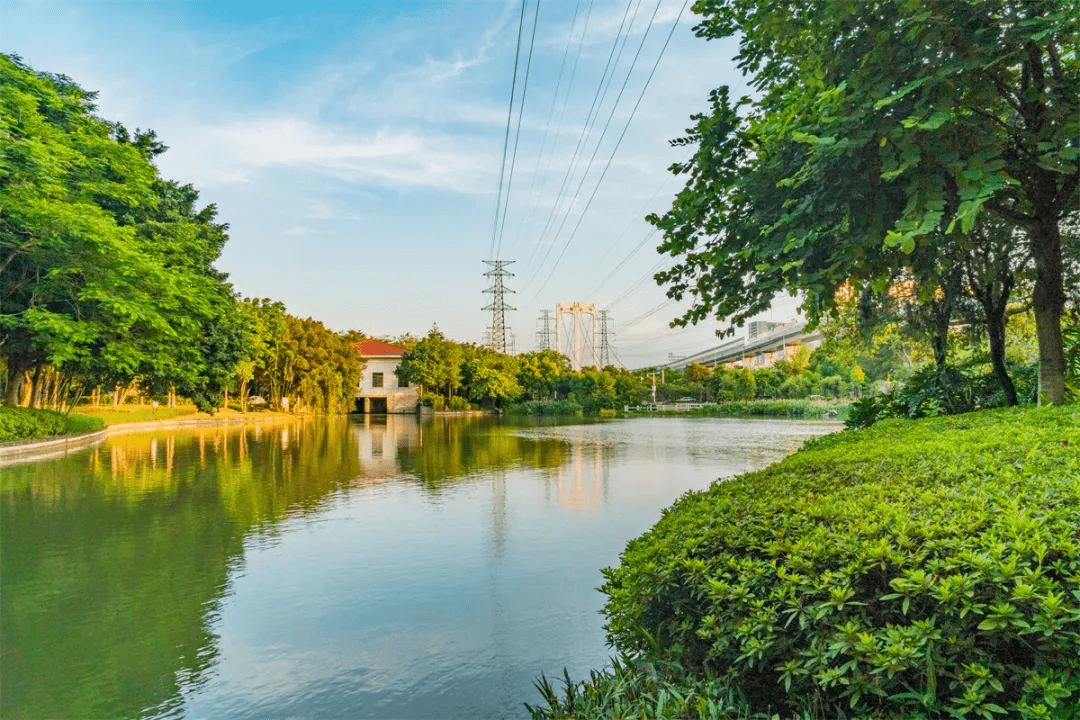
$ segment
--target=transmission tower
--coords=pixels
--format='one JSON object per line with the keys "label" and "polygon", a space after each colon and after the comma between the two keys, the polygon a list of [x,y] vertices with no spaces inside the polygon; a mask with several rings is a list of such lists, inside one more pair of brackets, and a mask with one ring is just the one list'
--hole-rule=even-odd
{"label": "transmission tower", "polygon": [[495,260],[482,262],[492,266],[492,269],[484,273],[484,276],[493,278],[492,287],[485,289],[484,293],[493,293],[493,302],[481,309],[492,312],[492,321],[491,325],[489,347],[498,352],[506,354],[507,350],[507,338],[505,312],[517,309],[506,304],[504,294],[515,292],[504,287],[504,277],[512,277],[513,273],[507,272],[506,267],[515,261],[507,261]]}
{"label": "transmission tower", "polygon": [[552,349],[551,310],[543,310],[538,322],[540,328],[536,334],[538,349],[542,351]]}
{"label": "transmission tower", "polygon": [[598,365],[602,368],[610,365],[611,343],[614,337],[613,319],[609,317],[609,310],[601,310],[599,313],[600,326],[599,330],[600,336],[598,354]]}

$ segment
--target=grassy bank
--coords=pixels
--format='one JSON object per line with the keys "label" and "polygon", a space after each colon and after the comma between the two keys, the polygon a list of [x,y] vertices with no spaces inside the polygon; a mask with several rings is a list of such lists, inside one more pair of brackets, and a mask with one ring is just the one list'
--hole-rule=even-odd
{"label": "grassy bank", "polygon": [[629,543],[617,568],[605,570],[607,631],[622,658],[614,669],[558,691],[542,682],[547,705],[533,709],[533,718],[882,718],[1080,718],[1080,410],[1074,405],[1055,408],[1024,407],[921,420],[888,420],[868,429],[825,436],[780,463],[681,498],[648,533]]}
{"label": "grassy bank", "polygon": [[[800,399],[764,399],[747,401],[728,401],[709,404],[702,407],[683,410],[672,410],[656,411],[656,414],[698,417],[765,417],[836,418],[843,419],[849,406],[848,402],[822,400]],[[643,411],[634,414],[651,413],[655,411]]]}
{"label": "grassy bank", "polygon": [[74,413],[65,416],[52,411],[0,406],[0,442],[43,439],[68,434],[87,432],[99,429],[105,426],[105,422],[100,418]]}
{"label": "grassy bank", "polygon": [[122,405],[115,408],[110,405],[98,406],[87,405],[78,407],[78,411],[83,414],[101,419],[105,425],[111,425],[140,422],[149,422],[187,416],[194,416],[199,412],[193,404],[181,404],[174,408],[162,407],[155,408],[150,405]]}

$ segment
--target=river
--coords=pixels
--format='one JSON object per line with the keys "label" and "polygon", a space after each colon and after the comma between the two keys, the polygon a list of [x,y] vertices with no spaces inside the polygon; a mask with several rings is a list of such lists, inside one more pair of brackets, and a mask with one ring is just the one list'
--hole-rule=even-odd
{"label": "river", "polygon": [[369,417],[365,418],[303,418],[272,427],[225,427],[112,436],[102,446],[60,459],[0,467],[0,717],[9,719],[176,718],[462,718],[527,718],[522,702],[540,703],[533,682],[542,675],[579,679],[609,663],[602,619],[601,568],[615,564],[626,542],[649,528],[678,496],[724,477],[768,464],[797,448],[805,438],[837,429],[834,423],[668,417],[569,423],[513,423],[480,418]]}

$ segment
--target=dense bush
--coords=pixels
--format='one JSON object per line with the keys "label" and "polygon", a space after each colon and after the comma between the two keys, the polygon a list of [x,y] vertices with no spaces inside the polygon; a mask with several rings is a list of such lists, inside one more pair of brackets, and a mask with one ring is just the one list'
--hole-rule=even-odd
{"label": "dense bush", "polygon": [[[848,427],[866,427],[883,418],[894,417],[914,419],[933,416],[957,414],[1004,406],[1005,398],[997,380],[988,369],[980,365],[960,368],[948,367],[941,373],[933,365],[920,368],[907,381],[884,392],[863,397],[855,402],[847,420]],[[1033,366],[1011,367],[1011,375],[1021,401],[1034,401],[1037,381],[1037,368]]]}
{"label": "dense bush", "polygon": [[[822,437],[778,464],[685,496],[646,534],[628,544],[619,567],[605,570],[609,640],[623,653],[664,670],[660,680],[649,685],[651,704],[660,688],[690,696],[710,687],[708,697],[728,703],[719,710],[696,703],[664,714],[639,707],[634,717],[745,717],[760,713],[788,718],[1080,718],[1080,407],[1022,407],[917,421],[888,420],[869,429]],[[610,673],[567,691],[579,697],[609,698],[594,706],[611,708],[619,692]],[[561,714],[555,706],[552,717],[608,717],[604,708],[590,714]]]}
{"label": "dense bush", "polygon": [[551,401],[535,400],[511,404],[507,409],[507,414],[514,415],[574,416],[580,416],[584,413],[582,406],[575,402],[568,400]]}
{"label": "dense bush", "polygon": [[65,415],[50,411],[0,406],[0,442],[37,439],[72,433],[86,432],[99,429],[105,425],[101,419],[77,414]]}
{"label": "dense bush", "polygon": [[709,405],[678,413],[682,415],[717,417],[746,417],[751,416],[774,417],[797,417],[816,418],[842,416],[846,411],[846,406],[830,402],[805,399],[772,399],[741,402],[725,402]]}

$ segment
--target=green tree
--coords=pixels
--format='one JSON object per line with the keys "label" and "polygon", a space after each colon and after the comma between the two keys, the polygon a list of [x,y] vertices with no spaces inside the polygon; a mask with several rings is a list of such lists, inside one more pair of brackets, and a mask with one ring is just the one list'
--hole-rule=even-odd
{"label": "green tree", "polygon": [[572,373],[568,357],[554,350],[547,349],[537,352],[524,354],[521,358],[519,381],[524,390],[531,399],[538,400],[554,399],[561,382]]}
{"label": "green tree", "polygon": [[516,357],[497,352],[488,348],[474,345],[465,345],[463,349],[462,375],[469,399],[479,403],[490,402],[493,408],[499,406],[505,401],[520,396],[523,390],[518,380],[520,369],[520,361]]}
{"label": "green tree", "polygon": [[704,38],[740,37],[738,62],[759,95],[742,114],[724,87],[712,93],[710,113],[694,116],[695,126],[677,143],[697,146],[692,160],[672,168],[689,179],[667,214],[648,218],[665,233],[661,250],[682,259],[657,278],[674,298],[695,294],[693,308],[676,322],[695,322],[713,313],[738,323],[761,310],[782,290],[804,291],[806,308],[815,319],[834,304],[835,290],[846,280],[883,289],[893,268],[917,266],[916,247],[972,232],[978,218],[988,212],[1020,228],[1036,269],[1033,296],[1039,343],[1040,398],[1057,404],[1064,400],[1061,318],[1065,301],[1060,221],[1080,205],[1080,60],[1075,51],[1080,14],[1077,0],[886,0],[870,3],[853,0],[811,0],[796,4],[735,0],[701,0],[694,7],[704,18],[695,31]]}
{"label": "green tree", "polygon": [[[123,127],[94,116],[94,96],[63,76],[34,72],[14,56],[0,55],[0,351],[6,361],[5,403],[22,403],[26,377],[36,383],[54,373],[64,377],[66,385],[141,384],[155,393],[175,389],[191,397],[203,409],[212,411],[246,342],[242,326],[236,321],[233,291],[213,266],[227,238],[226,226],[216,222],[214,206],[197,209],[198,193],[190,186],[161,179],[152,159],[165,150],[152,131],[130,133]],[[34,403],[44,394],[39,389],[28,394]]]}
{"label": "green tree", "polygon": [[431,390],[442,393],[447,401],[462,384],[461,365],[463,353],[459,345],[447,339],[437,327],[433,327],[425,338],[416,343],[413,348],[402,355],[402,359],[397,371],[398,375],[413,384],[420,384]]}

